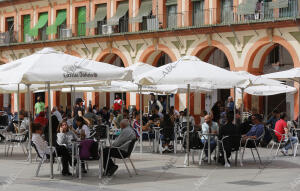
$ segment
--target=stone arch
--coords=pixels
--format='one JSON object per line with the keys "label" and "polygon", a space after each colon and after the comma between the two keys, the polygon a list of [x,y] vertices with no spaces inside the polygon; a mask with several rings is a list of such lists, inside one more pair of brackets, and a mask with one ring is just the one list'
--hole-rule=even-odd
{"label": "stone arch", "polygon": [[204,60],[202,61],[207,61],[210,56],[215,49],[216,48],[220,49],[225,55],[226,56],[229,63],[230,69],[233,70],[235,69],[235,66],[233,57],[231,53],[227,47],[221,43],[217,41],[213,40],[212,39],[211,44],[208,44],[208,42],[203,42],[197,45],[195,49],[192,51],[191,55],[194,56],[199,56],[202,54],[201,58],[200,59]]}
{"label": "stone arch", "polygon": [[[295,67],[299,67],[300,65],[298,56],[295,49],[294,48],[289,42],[282,38],[278,36],[273,36],[272,40],[271,42],[269,37],[266,37],[262,38],[256,42],[254,44],[249,50],[246,57],[244,62],[244,66],[245,70],[250,72],[253,73],[261,73],[263,69],[264,63],[265,60],[267,56],[274,47],[273,45],[264,50],[262,49],[265,47],[271,44],[278,44],[284,47],[289,53],[293,60],[294,65]],[[254,67],[254,61],[256,57],[261,50],[263,50],[264,51],[261,57],[261,59],[259,59],[259,67],[257,68]]]}
{"label": "stone arch", "polygon": [[[156,49],[154,45],[149,46],[146,50],[143,51],[140,57],[139,62],[142,62],[147,63],[153,65],[156,63],[159,58],[161,52],[163,52],[169,56],[172,62],[174,62],[178,59],[177,58],[171,49],[170,50],[167,46],[160,44],[159,44]],[[149,58],[153,56],[152,63],[149,63]]]}
{"label": "stone arch", "polygon": [[114,48],[110,49],[108,48],[102,51],[101,52],[97,57],[96,60],[99,61],[104,62],[106,59],[108,63],[111,63],[114,59],[115,55],[119,57],[122,61],[125,67],[128,67],[129,65],[128,61],[126,57],[119,49]]}

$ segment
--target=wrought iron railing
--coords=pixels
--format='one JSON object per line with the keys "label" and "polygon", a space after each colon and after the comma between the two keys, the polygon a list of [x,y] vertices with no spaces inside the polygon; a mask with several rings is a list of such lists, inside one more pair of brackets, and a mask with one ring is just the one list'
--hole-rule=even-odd
{"label": "wrought iron railing", "polygon": [[[143,17],[142,21],[139,25],[139,30],[145,32],[150,32],[170,29],[175,30],[184,27],[199,27],[208,26],[225,25],[238,24],[251,23],[288,20],[299,18],[298,0],[286,0],[288,3],[281,7],[272,2],[267,2],[260,4],[252,5],[250,8],[246,6],[232,6],[220,8],[200,9],[195,9],[185,12],[166,14],[156,16],[154,15]],[[56,33],[49,36],[45,31],[40,33],[38,37],[33,38],[34,41],[45,41],[53,39],[64,39],[74,37],[78,37],[98,35],[105,35],[115,33],[122,34],[130,32],[129,25],[134,23],[130,22],[131,18],[124,17],[119,21],[118,25],[108,26],[104,20],[98,23],[96,28],[89,28],[86,23],[84,23],[69,25],[64,24],[58,27]],[[23,29],[16,32],[10,32],[0,33],[0,45],[15,43],[24,39]],[[17,27],[21,29],[21,25]],[[22,36],[22,39],[18,38]]]}

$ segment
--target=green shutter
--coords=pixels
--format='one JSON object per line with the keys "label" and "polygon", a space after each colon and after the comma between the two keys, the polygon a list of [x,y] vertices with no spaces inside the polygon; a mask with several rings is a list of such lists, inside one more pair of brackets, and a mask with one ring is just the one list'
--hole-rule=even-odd
{"label": "green shutter", "polygon": [[78,29],[77,27],[78,31],[77,32],[78,36],[85,36],[86,34],[86,26],[85,28],[86,22],[86,7],[79,7],[78,10],[78,16],[77,21],[78,21],[77,25]]}
{"label": "green shutter", "polygon": [[30,24],[31,20],[30,15],[24,15],[23,18],[23,38],[25,43],[26,41],[26,35],[29,34],[30,28]]}
{"label": "green shutter", "polygon": [[45,13],[41,13],[39,17],[38,23],[30,30],[29,35],[32,36],[38,36],[38,31],[39,29],[44,27],[47,24],[48,20],[48,14],[47,12]]}
{"label": "green shutter", "polygon": [[56,34],[57,32],[57,27],[64,23],[66,20],[66,10],[59,10],[57,14],[57,16],[54,24],[48,27],[47,29],[47,33],[48,35],[51,34]]}

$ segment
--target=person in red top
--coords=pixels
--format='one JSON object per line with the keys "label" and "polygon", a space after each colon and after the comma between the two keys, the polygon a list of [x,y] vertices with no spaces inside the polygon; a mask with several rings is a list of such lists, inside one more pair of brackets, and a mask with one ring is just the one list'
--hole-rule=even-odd
{"label": "person in red top", "polygon": [[48,119],[47,119],[44,111],[41,111],[38,116],[38,117],[35,118],[34,123],[38,123],[43,127],[45,127],[47,125],[48,121]]}
{"label": "person in red top", "polygon": [[113,107],[114,111],[121,111],[122,107],[122,103],[123,105],[122,100],[119,96],[120,95],[116,95],[116,100],[115,98]]}
{"label": "person in red top", "polygon": [[298,138],[296,137],[288,137],[288,133],[289,131],[287,125],[287,114],[285,113],[281,113],[280,116],[280,120],[276,122],[275,127],[275,135],[277,136],[277,140],[280,142],[286,142],[285,146],[283,147],[281,151],[284,155],[288,155],[288,149],[292,148],[294,144],[298,142]]}
{"label": "person in red top", "polygon": [[285,140],[285,137],[283,135],[287,134],[288,131],[287,126],[287,121],[286,123],[287,117],[285,113],[281,113],[280,116],[280,120],[277,121],[275,125],[275,135],[277,136],[277,140],[280,142]]}

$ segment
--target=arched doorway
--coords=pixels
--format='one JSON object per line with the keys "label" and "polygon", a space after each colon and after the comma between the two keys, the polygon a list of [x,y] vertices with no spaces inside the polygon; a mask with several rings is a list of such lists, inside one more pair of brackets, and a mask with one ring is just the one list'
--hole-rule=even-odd
{"label": "arched doorway", "polygon": [[[284,47],[279,44],[276,43],[271,46],[269,50],[266,50],[266,54],[265,58],[262,58],[263,67],[262,71],[264,75],[265,74],[282,71],[290,69],[294,66],[292,57],[289,53]],[[268,116],[273,112],[271,111],[277,110],[280,112],[284,112],[286,111],[288,115],[292,119],[294,116],[294,95],[292,94],[280,94],[276,95],[263,97],[263,110],[267,117]],[[293,86],[293,82],[287,82],[288,85]]]}
{"label": "arched doorway", "polygon": [[[227,70],[230,70],[230,64],[228,59],[225,53],[220,49],[214,46],[209,46],[202,49],[195,55],[205,62],[209,63],[216,66],[223,68]],[[205,111],[210,111],[214,104],[219,100],[224,107],[227,103],[227,100],[230,95],[230,89],[220,89],[218,90],[213,90],[212,92],[205,95],[205,108],[201,108],[207,110]]]}
{"label": "arched doorway", "polygon": [[[127,107],[129,106],[130,98],[130,93],[114,92],[106,92],[108,93],[99,92],[101,93],[97,95],[99,96],[91,96],[96,98],[93,98],[99,100],[97,101],[93,102],[101,107],[107,106],[105,107],[111,108],[113,105],[113,103],[117,95],[121,98],[122,98],[123,104]],[[124,55],[118,50],[114,48],[111,50],[105,50],[97,57],[97,61],[98,61],[114,65],[120,67],[127,67],[128,65],[128,63]],[[105,99],[102,98],[106,97],[105,98]],[[100,100],[99,98],[100,96]]]}
{"label": "arched doorway", "polygon": [[[245,59],[245,65],[249,72],[257,75],[286,70],[295,67],[299,67],[299,58],[297,53],[294,47],[287,41],[281,37],[277,36],[273,36],[271,42],[269,37],[265,37],[257,41],[249,50]],[[248,108],[253,109],[257,109],[267,117],[269,113],[278,106],[277,110],[287,112],[291,119],[298,114],[298,95],[287,95],[283,94],[276,97],[268,96],[268,98],[264,97],[251,96],[248,104]],[[292,83],[288,83],[288,85],[295,85]]]}
{"label": "arched doorway", "polygon": [[[177,59],[173,52],[167,47],[163,45],[158,45],[156,48],[153,46],[148,47],[143,53],[140,58],[141,63],[142,62],[147,63],[153,66],[158,67],[171,63],[176,61]],[[162,104],[164,107],[164,111],[168,110],[167,109],[167,102],[169,106],[175,106],[175,108],[179,109],[179,102],[174,100],[179,98],[179,95],[175,95],[171,94],[172,95],[156,95],[156,99],[161,100]],[[143,111],[145,112],[149,112],[148,109],[148,104],[150,99],[150,95],[143,95],[142,97],[142,101]],[[139,103],[139,98],[137,104],[138,105]]]}

